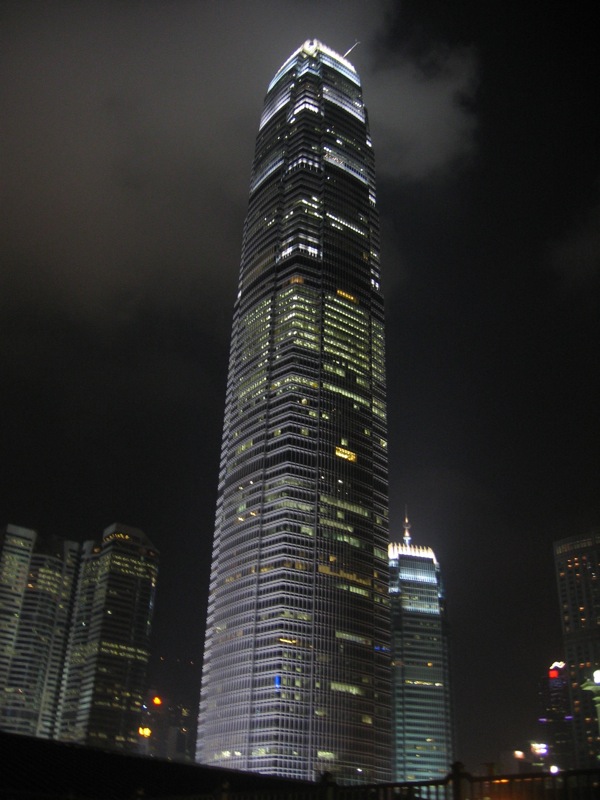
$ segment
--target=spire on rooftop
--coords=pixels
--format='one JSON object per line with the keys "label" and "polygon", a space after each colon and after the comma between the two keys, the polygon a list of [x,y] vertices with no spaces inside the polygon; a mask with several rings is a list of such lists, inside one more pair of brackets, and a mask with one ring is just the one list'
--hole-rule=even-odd
{"label": "spire on rooftop", "polygon": [[403,540],[406,545],[410,545],[411,541],[411,537],[410,533],[411,525],[409,521],[407,512],[407,508],[405,505],[405,516],[403,525],[404,531]]}

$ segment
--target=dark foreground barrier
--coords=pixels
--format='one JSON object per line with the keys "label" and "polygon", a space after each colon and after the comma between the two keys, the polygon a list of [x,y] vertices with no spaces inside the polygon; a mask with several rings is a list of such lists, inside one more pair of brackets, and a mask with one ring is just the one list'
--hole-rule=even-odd
{"label": "dark foreground barrier", "polygon": [[551,774],[543,773],[490,776],[471,776],[457,762],[444,780],[396,784],[339,786],[325,776],[320,782],[314,783],[196,765],[184,764],[137,756],[130,756],[44,740],[17,736],[0,732],[0,800],[600,800],[600,768]]}

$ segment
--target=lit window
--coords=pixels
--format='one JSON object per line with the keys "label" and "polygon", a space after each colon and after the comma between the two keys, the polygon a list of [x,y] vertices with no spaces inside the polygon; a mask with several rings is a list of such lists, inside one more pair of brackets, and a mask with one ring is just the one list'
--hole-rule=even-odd
{"label": "lit window", "polygon": [[336,456],[348,461],[353,462],[357,462],[357,457],[356,453],[344,447],[336,446],[335,451]]}
{"label": "lit window", "polygon": [[337,291],[337,295],[346,299],[350,301],[355,304],[359,303],[358,302],[358,299],[353,295],[343,290],[339,289]]}

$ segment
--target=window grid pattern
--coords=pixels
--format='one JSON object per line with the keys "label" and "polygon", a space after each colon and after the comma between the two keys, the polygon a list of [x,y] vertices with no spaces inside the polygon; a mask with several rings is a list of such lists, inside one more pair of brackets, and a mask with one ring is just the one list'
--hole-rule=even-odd
{"label": "window grid pattern", "polygon": [[52,738],[55,731],[55,718],[63,666],[63,656],[67,640],[72,588],[76,572],[77,548],[76,543],[53,539],[44,543],[36,532],[9,524],[0,534],[0,729],[16,734]]}
{"label": "window grid pattern", "polygon": [[199,722],[198,760],[205,763],[312,780],[327,771],[344,783],[388,780],[390,732],[389,600],[387,582],[387,466],[383,318],[383,302],[379,289],[379,234],[372,152],[358,78],[350,64],[319,43],[307,42],[282,68],[269,88],[257,141],[232,332]]}
{"label": "window grid pattern", "polygon": [[453,742],[451,710],[448,639],[445,603],[439,565],[432,550],[407,544],[391,544],[389,548],[390,566],[390,589],[392,628],[393,780],[402,782],[441,779],[448,773],[453,760]]}

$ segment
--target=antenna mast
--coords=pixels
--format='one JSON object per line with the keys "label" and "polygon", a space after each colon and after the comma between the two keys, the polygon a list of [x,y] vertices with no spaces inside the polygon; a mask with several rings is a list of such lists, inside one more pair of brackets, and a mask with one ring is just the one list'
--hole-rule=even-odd
{"label": "antenna mast", "polygon": [[357,39],[354,44],[344,53],[343,57],[346,58],[352,51],[356,46],[360,44],[360,43]]}

